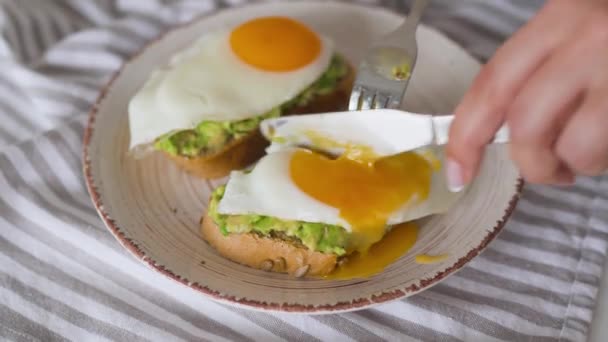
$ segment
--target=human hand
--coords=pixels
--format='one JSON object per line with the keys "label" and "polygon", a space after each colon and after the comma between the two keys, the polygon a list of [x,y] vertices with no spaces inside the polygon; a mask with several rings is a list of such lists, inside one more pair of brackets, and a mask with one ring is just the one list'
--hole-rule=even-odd
{"label": "human hand", "polygon": [[455,119],[450,130],[450,138],[447,148],[448,160],[446,165],[448,182],[454,191],[471,181],[476,174],[486,145],[501,125],[506,123],[510,131],[510,156],[528,182],[563,185],[573,183],[575,175],[597,175],[608,169],[608,0],[549,0],[535,17],[509,39],[482,69],[455,112]]}

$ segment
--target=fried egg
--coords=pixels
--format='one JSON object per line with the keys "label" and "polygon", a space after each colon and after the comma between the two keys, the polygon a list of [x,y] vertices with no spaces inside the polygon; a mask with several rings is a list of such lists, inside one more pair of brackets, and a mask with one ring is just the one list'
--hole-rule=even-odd
{"label": "fried egg", "polygon": [[437,151],[425,150],[405,153],[373,161],[365,160],[355,160],[343,157],[331,159],[322,154],[303,149],[288,148],[278,150],[263,157],[250,173],[236,171],[232,173],[223,198],[219,203],[218,212],[225,214],[255,214],[275,217],[286,220],[297,220],[338,225],[352,233],[353,249],[364,251],[380,240],[391,226],[410,221],[429,215],[446,211],[461,194],[448,191],[440,167],[442,157],[433,158]]}
{"label": "fried egg", "polygon": [[186,49],[174,55],[166,67],[155,70],[129,103],[130,147],[151,143],[158,137],[176,130],[192,129],[202,121],[226,121],[241,120],[261,115],[294,98],[320,77],[329,66],[334,50],[332,42],[327,38],[316,33],[302,23],[286,17],[262,17],[244,23],[236,27],[207,33]]}

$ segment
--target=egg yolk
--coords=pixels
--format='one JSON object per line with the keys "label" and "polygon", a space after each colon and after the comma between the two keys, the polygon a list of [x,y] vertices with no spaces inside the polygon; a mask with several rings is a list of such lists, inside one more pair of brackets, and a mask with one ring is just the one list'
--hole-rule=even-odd
{"label": "egg yolk", "polygon": [[344,157],[332,159],[320,154],[305,150],[299,150],[294,153],[290,162],[290,175],[292,180],[301,191],[321,202],[338,209],[341,217],[352,226],[351,244],[352,249],[365,253],[371,245],[381,240],[385,233],[387,221],[393,213],[407,204],[413,204],[426,199],[429,193],[433,166],[423,157],[412,151],[370,162],[357,161]]}
{"label": "egg yolk", "polygon": [[340,266],[331,274],[324,276],[325,279],[346,280],[356,278],[367,278],[382,271],[389,265],[398,259],[412,247],[416,243],[418,231],[418,226],[412,222],[406,222],[395,226],[386,235],[383,239],[371,246],[366,254],[362,254],[357,252],[347,257],[347,262]]}
{"label": "egg yolk", "polygon": [[230,36],[230,44],[233,51],[244,62],[252,66],[266,71],[281,72],[292,71],[307,65],[316,59],[321,51],[321,41],[317,35],[306,26],[292,19],[284,17],[263,17],[246,22],[233,30]]}
{"label": "egg yolk", "polygon": [[344,158],[361,162],[372,162],[378,158],[377,156],[371,147],[350,143],[341,143],[333,140],[313,130],[304,131],[305,136],[311,141],[311,145],[324,150],[339,149],[343,150],[341,156]]}
{"label": "egg yolk", "polygon": [[431,264],[440,262],[444,260],[449,256],[448,254],[432,255],[424,254],[420,254],[422,255],[417,255],[415,258],[416,263],[421,264]]}

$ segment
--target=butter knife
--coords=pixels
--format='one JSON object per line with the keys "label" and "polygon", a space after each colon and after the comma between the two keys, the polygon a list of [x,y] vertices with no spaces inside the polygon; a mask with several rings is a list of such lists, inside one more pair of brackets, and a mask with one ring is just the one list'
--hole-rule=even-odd
{"label": "butter knife", "polygon": [[[364,146],[371,149],[378,156],[388,156],[432,145],[435,146],[447,144],[449,128],[454,118],[454,115],[434,115],[414,113],[393,109],[371,109],[366,110],[324,113],[268,119],[262,121],[260,128],[263,135],[273,143],[270,150],[291,146],[297,146],[321,149],[330,154],[339,154],[344,151],[347,146]],[[506,143],[509,139],[508,129],[506,125],[499,129],[491,143]],[[319,146],[320,141],[324,142],[323,146]]]}

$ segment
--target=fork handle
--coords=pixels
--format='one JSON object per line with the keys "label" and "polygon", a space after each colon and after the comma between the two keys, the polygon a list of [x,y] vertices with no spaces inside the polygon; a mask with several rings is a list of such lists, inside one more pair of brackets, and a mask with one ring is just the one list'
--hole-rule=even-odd
{"label": "fork handle", "polygon": [[415,38],[416,27],[419,23],[423,13],[425,9],[430,2],[430,0],[415,0],[408,15],[402,24],[396,29],[388,35],[382,39],[381,43],[385,45],[390,44],[400,47],[404,45],[404,40]]}
{"label": "fork handle", "polygon": [[410,33],[414,33],[413,27],[414,28],[419,24],[420,20],[425,9],[431,1],[429,0],[415,0],[405,22],[402,25],[402,27]]}
{"label": "fork handle", "polygon": [[[442,115],[440,116],[433,116],[431,120],[432,121],[433,133],[436,146],[437,145],[442,145],[447,144],[449,136],[449,129],[455,116],[451,115]],[[498,129],[494,137],[491,139],[490,144],[499,143],[508,143],[510,138],[509,137],[509,127],[505,124]]]}

